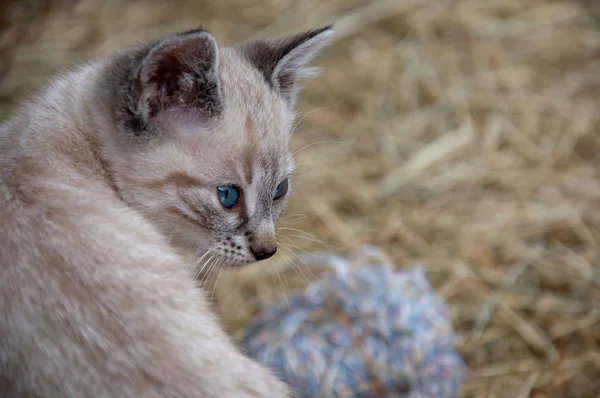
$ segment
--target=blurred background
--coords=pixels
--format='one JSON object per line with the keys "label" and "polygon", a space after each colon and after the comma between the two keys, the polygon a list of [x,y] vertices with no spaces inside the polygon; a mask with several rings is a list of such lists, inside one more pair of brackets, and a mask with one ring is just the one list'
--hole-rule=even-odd
{"label": "blurred background", "polygon": [[316,61],[323,75],[305,83],[300,102],[301,120],[291,142],[298,165],[291,202],[279,230],[284,247],[268,267],[252,267],[206,282],[224,323],[233,336],[263,307],[304,286],[315,274],[303,268],[301,255],[321,250],[350,255],[366,243],[381,246],[400,269],[421,262],[437,292],[449,303],[451,318],[457,333],[457,346],[470,370],[462,392],[463,397],[600,397],[600,149],[600,1],[506,0],[207,0],[187,1],[3,0],[0,21],[0,118],[5,119],[18,102],[34,93],[52,74],[81,62],[148,39],[203,25],[224,45],[251,38],[294,33],[332,22],[338,27],[334,42]]}

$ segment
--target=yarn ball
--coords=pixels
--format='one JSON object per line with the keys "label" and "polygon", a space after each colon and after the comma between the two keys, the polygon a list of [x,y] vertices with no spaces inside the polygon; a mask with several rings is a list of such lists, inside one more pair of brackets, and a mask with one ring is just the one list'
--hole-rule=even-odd
{"label": "yarn ball", "polygon": [[[242,346],[248,355],[267,366],[279,377],[290,385],[299,398],[334,397],[373,397],[406,398],[427,397],[446,398],[457,397],[465,374],[463,360],[454,349],[454,338],[445,303],[432,291],[422,267],[418,266],[405,271],[397,271],[388,263],[352,265],[347,259],[331,255],[312,256],[304,261],[326,262],[334,270],[321,280],[314,282],[302,293],[289,297],[287,301],[267,308],[247,327],[242,340]],[[371,255],[379,249],[368,246],[362,251]]]}

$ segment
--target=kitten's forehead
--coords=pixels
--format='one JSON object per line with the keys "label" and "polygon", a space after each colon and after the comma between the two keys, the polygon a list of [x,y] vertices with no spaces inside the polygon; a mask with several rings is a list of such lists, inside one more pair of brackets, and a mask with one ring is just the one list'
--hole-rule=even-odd
{"label": "kitten's forehead", "polygon": [[257,134],[258,138],[281,141],[287,143],[289,136],[289,131],[294,114],[287,104],[268,84],[258,70],[232,48],[223,48],[221,52],[220,69],[220,74],[225,103],[224,115],[226,120],[236,120],[236,124],[248,127],[248,116],[253,123],[254,130],[253,134]]}
{"label": "kitten's forehead", "polygon": [[[258,184],[264,187],[279,183],[280,179],[293,172],[293,162],[289,147],[290,132],[294,115],[288,104],[267,84],[263,75],[231,48],[222,48],[219,65],[221,85],[223,93],[223,111],[222,116],[206,125],[196,120],[175,115],[171,124],[167,125],[178,130],[178,136],[183,138],[179,143],[181,149],[190,156],[196,169],[207,170],[218,179],[230,178],[244,184]],[[178,163],[187,161],[182,158]]]}
{"label": "kitten's forehead", "polygon": [[[243,163],[246,173],[250,173],[253,168],[279,169],[284,168],[283,173],[288,173],[290,158],[288,148],[291,126],[294,116],[285,101],[270,88],[262,75],[233,49],[224,48],[221,53],[220,72],[225,105],[223,117],[218,128],[224,135],[229,144],[237,147],[239,151],[239,158]],[[250,175],[246,176],[251,179]]]}

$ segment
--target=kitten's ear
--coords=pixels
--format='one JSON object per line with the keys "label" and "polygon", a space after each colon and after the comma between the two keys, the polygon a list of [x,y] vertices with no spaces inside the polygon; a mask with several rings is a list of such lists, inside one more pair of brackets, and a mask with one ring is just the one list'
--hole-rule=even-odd
{"label": "kitten's ear", "polygon": [[135,80],[136,88],[138,111],[146,121],[163,111],[178,110],[186,110],[194,112],[202,117],[213,117],[220,113],[222,108],[222,98],[218,70],[219,49],[214,37],[206,31],[195,31],[171,37],[158,43],[153,47],[142,61]]}
{"label": "kitten's ear", "polygon": [[286,101],[292,106],[295,100],[297,89],[297,81],[301,78],[316,74],[316,69],[306,66],[329,41],[334,32],[333,26],[329,25],[321,28],[281,39],[275,39],[259,40],[246,43],[240,46],[240,50],[265,77],[270,85],[283,96]]}

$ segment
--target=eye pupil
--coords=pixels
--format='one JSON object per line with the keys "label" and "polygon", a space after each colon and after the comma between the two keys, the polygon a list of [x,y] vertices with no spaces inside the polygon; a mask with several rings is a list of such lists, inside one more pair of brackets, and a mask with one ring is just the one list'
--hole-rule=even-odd
{"label": "eye pupil", "polygon": [[217,191],[218,197],[221,203],[225,208],[230,209],[237,203],[239,196],[239,191],[236,187],[232,186],[221,186],[217,187]]}
{"label": "eye pupil", "polygon": [[284,180],[277,186],[274,198],[276,200],[282,197],[287,193],[288,187],[288,180],[287,178]]}

